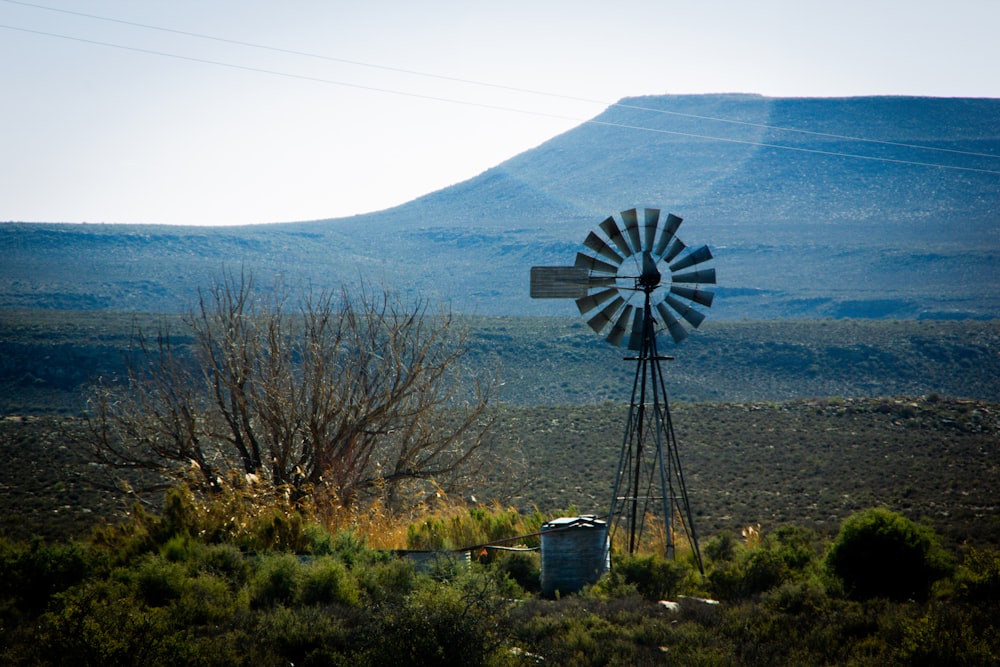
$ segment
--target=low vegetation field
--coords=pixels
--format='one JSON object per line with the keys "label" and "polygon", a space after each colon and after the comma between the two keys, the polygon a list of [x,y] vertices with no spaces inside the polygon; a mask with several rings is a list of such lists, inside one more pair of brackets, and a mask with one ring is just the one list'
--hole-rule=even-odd
{"label": "low vegetation field", "polygon": [[[676,403],[671,410],[697,529],[705,538],[759,524],[769,529],[792,523],[832,534],[847,515],[865,507],[886,506],[917,520],[926,519],[953,542],[1000,545],[1000,507],[994,493],[1000,486],[1000,404],[930,396],[917,398],[851,399],[816,399],[771,403]],[[502,407],[489,443],[518,461],[518,478],[493,479],[472,493],[477,501],[551,513],[567,510],[600,515],[607,512],[627,406],[609,403],[594,406]],[[73,435],[79,424],[71,417],[9,417],[0,422],[0,530],[13,537],[78,535],[105,521],[113,521],[135,501],[121,490],[94,485],[101,477]]]}
{"label": "low vegetation field", "polygon": [[[578,595],[548,601],[539,596],[539,554],[478,551],[470,571],[436,570],[429,577],[373,548],[461,547],[499,535],[532,533],[546,516],[606,513],[624,429],[631,372],[618,351],[609,351],[577,324],[553,320],[480,320],[474,328],[472,361],[499,371],[503,383],[488,444],[503,454],[517,475],[490,478],[464,498],[450,498],[451,514],[414,515],[409,526],[379,525],[375,516],[365,528],[333,532],[284,510],[261,514],[248,533],[237,537],[209,529],[228,509],[201,518],[179,496],[147,498],[142,511],[127,486],[106,485],[79,438],[86,387],[99,375],[120,373],[132,323],[125,318],[5,313],[0,318],[0,375],[3,409],[0,419],[0,662],[7,664],[401,664],[564,665],[993,664],[1000,649],[1000,487],[997,322],[719,323],[684,345],[668,368],[672,418],[707,572],[701,576],[685,551],[675,563],[654,554],[616,557],[612,573]],[[924,588],[903,594],[862,593],[831,559],[847,525],[883,517],[868,508],[884,508],[909,546],[920,545]],[[720,606],[675,616],[657,600],[680,595],[717,598]],[[138,323],[158,327],[158,317]]]}

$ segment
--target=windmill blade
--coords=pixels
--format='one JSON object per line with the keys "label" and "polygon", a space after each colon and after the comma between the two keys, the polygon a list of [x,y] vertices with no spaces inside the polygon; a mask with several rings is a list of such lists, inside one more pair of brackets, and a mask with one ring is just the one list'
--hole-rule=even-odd
{"label": "windmill blade", "polygon": [[537,266],[530,269],[530,298],[578,298],[586,296],[588,287],[593,279],[586,269],[574,267],[559,267]]}
{"label": "windmill blade", "polygon": [[636,209],[635,208],[620,212],[625,226],[625,231],[630,242],[634,254],[640,253],[642,249],[639,232],[639,226]]}
{"label": "windmill blade", "polygon": [[595,233],[591,231],[584,241],[584,245],[617,265],[621,264],[624,258],[620,255]]}
{"label": "windmill blade", "polygon": [[686,248],[686,244],[678,238],[674,238],[672,242],[664,255],[663,259],[668,262],[672,260]]}
{"label": "windmill blade", "polygon": [[628,344],[628,349],[637,351],[641,351],[643,342],[644,330],[645,324],[644,311],[640,308],[636,308],[635,316]]}
{"label": "windmill blade", "polygon": [[576,303],[581,314],[582,315],[592,310],[618,294],[617,288],[609,288],[591,295],[577,299]]}
{"label": "windmill blade", "polygon": [[655,248],[654,247],[653,253],[658,256],[662,256],[668,245],[674,236],[683,219],[671,213],[667,217]]}
{"label": "windmill blade", "polygon": [[632,251],[624,237],[622,232],[613,217],[609,217],[600,223],[600,227],[615,246],[620,250],[624,257],[628,257],[632,255]]}
{"label": "windmill blade", "polygon": [[685,256],[670,264],[669,267],[672,271],[676,271],[696,265],[712,259],[712,254],[708,246],[703,245],[687,253]]}
{"label": "windmill blade", "polygon": [[644,236],[642,248],[644,252],[652,252],[656,233],[659,221],[660,210],[653,208],[644,208],[645,223],[643,227]]}
{"label": "windmill blade", "polygon": [[609,324],[617,311],[626,301],[620,296],[619,296],[588,321],[588,325],[598,334]]}
{"label": "windmill blade", "polygon": [[682,302],[672,296],[667,295],[665,302],[669,305],[684,319],[690,323],[693,327],[697,328],[705,318],[703,314],[696,310],[690,305]]}
{"label": "windmill blade", "polygon": [[676,283],[689,283],[712,284],[716,284],[716,277],[715,268],[710,269],[703,269],[675,275],[671,276],[671,282]]}
{"label": "windmill blade", "polygon": [[610,274],[613,275],[617,273],[617,266],[612,265],[590,256],[578,252],[576,258],[575,267],[580,268],[584,268],[594,272]]}
{"label": "windmill blade", "polygon": [[656,308],[673,339],[675,343],[679,343],[688,337],[688,333],[686,330],[663,303],[657,303]]}
{"label": "windmill blade", "polygon": [[606,340],[610,344],[616,346],[620,346],[623,338],[628,328],[630,319],[635,308],[631,305],[627,305],[618,317],[613,327]]}
{"label": "windmill blade", "polygon": [[670,288],[670,292],[677,295],[707,307],[711,307],[715,293],[708,291],[704,291],[697,288],[691,288],[673,284]]}

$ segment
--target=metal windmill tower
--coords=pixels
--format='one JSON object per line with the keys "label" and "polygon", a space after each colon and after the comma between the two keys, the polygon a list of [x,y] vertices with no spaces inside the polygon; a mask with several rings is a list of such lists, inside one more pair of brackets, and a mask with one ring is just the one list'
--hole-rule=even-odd
{"label": "metal windmill tower", "polygon": [[693,304],[710,307],[714,295],[699,286],[716,283],[714,268],[694,268],[713,258],[707,245],[690,249],[675,235],[683,219],[672,214],[662,216],[658,208],[628,209],[599,223],[602,234],[591,231],[584,241],[585,252],[578,252],[573,267],[532,267],[530,287],[531,298],[573,298],[590,326],[601,335],[607,330],[606,341],[636,353],[624,359],[637,362],[627,420],[608,515],[608,528],[611,541],[621,529],[629,554],[637,551],[643,532],[658,514],[664,525],[667,556],[673,558],[678,527],[692,547],[700,571],[703,566],[677,446],[661,362],[673,359],[660,353],[657,344],[657,332],[665,328],[677,344],[689,335],[682,321],[697,328],[706,317]]}

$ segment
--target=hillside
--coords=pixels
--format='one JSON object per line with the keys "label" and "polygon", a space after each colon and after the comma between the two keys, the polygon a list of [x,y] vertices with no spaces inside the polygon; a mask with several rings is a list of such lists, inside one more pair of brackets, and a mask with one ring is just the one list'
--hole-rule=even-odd
{"label": "hillside", "polygon": [[991,318],[1000,315],[1000,131],[1000,100],[885,97],[830,99],[784,99],[745,95],[629,97],[582,125],[473,178],[390,210],[343,219],[229,228],[189,228],[128,225],[0,224],[0,308],[33,308],[174,311],[187,308],[197,291],[225,268],[249,268],[265,281],[328,286],[364,278],[451,303],[460,311],[482,315],[572,315],[573,304],[528,299],[527,286],[530,266],[570,264],[585,235],[608,214],[634,206],[661,206],[685,218],[679,234],[687,243],[712,245],[720,278],[713,320],[792,318]]}

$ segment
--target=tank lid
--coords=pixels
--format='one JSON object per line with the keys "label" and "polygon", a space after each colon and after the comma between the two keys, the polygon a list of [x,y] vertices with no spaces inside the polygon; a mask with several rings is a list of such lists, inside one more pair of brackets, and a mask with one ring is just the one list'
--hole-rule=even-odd
{"label": "tank lid", "polygon": [[551,520],[541,526],[542,531],[556,529],[579,528],[604,528],[606,524],[605,520],[598,519],[593,515],[583,515],[572,517],[562,517]]}

